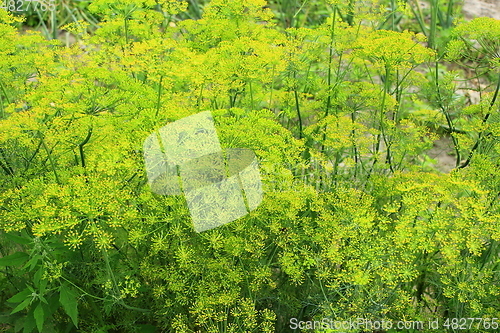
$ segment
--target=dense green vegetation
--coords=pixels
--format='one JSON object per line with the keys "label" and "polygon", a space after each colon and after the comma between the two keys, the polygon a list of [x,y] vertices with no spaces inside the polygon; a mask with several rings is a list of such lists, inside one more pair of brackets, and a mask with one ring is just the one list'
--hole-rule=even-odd
{"label": "dense green vegetation", "polygon": [[[438,332],[458,332],[458,325],[444,325],[446,318],[486,318],[480,325],[477,321],[468,332],[491,332],[500,316],[499,227],[500,208],[499,127],[500,22],[486,17],[460,23],[456,1],[431,0],[427,10],[414,1],[377,0],[313,1],[214,0],[206,2],[166,0],[98,0],[90,2],[61,1],[52,10],[30,9],[12,14],[0,8],[0,287],[0,332],[29,332],[292,332],[291,320],[347,319],[440,321]],[[183,196],[158,196],[148,187],[142,150],[145,137],[165,124],[205,110],[211,110],[223,148],[251,148],[259,159],[265,194],[262,204],[247,216],[215,229],[196,234]],[[449,172],[438,171],[439,162],[428,155],[437,139],[449,141],[455,167]],[[73,44],[56,40],[60,27],[76,38]],[[477,102],[468,100],[463,89],[479,93]],[[20,31],[23,16],[27,24],[42,31]],[[359,328],[349,332],[375,332]]]}

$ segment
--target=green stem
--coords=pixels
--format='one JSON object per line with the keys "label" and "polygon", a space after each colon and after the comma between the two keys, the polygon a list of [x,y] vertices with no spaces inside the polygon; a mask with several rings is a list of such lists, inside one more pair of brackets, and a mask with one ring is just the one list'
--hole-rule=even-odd
{"label": "green stem", "polygon": [[25,173],[29,168],[31,163],[36,156],[39,152],[41,147],[42,147],[42,141],[40,141],[35,150],[29,159],[27,159],[25,167]]}
{"label": "green stem", "polygon": [[431,8],[431,20],[430,24],[429,43],[429,47],[433,49],[436,49],[436,38],[437,22],[438,2],[437,0],[432,0],[430,4]]}
{"label": "green stem", "polygon": [[[1,80],[0,82],[0,87],[2,90],[2,92],[5,97],[8,104],[10,104],[11,103],[6,91],[5,87],[2,82]],[[2,111],[3,109],[3,102],[2,104]]]}
{"label": "green stem", "polygon": [[2,168],[7,175],[13,175],[13,174],[10,168],[2,163],[1,159],[0,162],[0,168]]}
{"label": "green stem", "polygon": [[353,26],[354,22],[354,14],[355,0],[349,0],[348,7],[348,12],[346,16],[347,24],[348,22],[349,26]]}
{"label": "green stem", "polygon": [[56,168],[54,161],[52,157],[52,154],[43,138],[43,136],[41,132],[38,132],[41,140],[42,145],[48,156],[48,158],[52,168],[56,181],[59,184],[61,184]]}
{"label": "green stem", "polygon": [[408,73],[401,78],[401,81],[399,78],[399,70],[396,70],[396,79],[395,88],[396,102],[396,107],[393,113],[393,119],[396,124],[399,124],[399,120],[402,101],[404,88],[403,87],[403,82],[406,78],[408,75],[414,68],[412,68]]}
{"label": "green stem", "polygon": [[394,31],[395,31],[395,20],[396,8],[396,4],[395,0],[391,0],[391,30]]}
{"label": "green stem", "polygon": [[392,164],[391,152],[390,147],[390,143],[388,139],[386,134],[384,125],[383,123],[385,112],[384,112],[386,100],[386,95],[389,94],[390,84],[390,68],[386,63],[385,68],[384,93],[382,97],[382,103],[380,113],[380,128],[382,133],[382,137],[386,146],[387,152],[387,156],[386,158],[392,172],[394,172]]}
{"label": "green stem", "polygon": [[41,13],[40,10],[37,9],[36,12],[38,17],[40,21],[39,25],[37,26],[43,26],[43,28],[44,34],[47,39],[50,39],[51,37],[51,33],[45,22],[45,19]]}
{"label": "green stem", "polygon": [[[486,123],[490,116],[494,105],[496,102],[500,89],[500,73],[499,76],[497,80],[497,83],[493,97],[488,108],[488,112],[487,113],[484,117],[482,121],[482,126]],[[467,159],[463,164],[459,166],[459,168],[463,168],[469,165],[474,153],[478,148],[481,140],[482,140],[485,131],[481,131],[479,134],[478,138],[471,150]]]}
{"label": "green stem", "polygon": [[[434,71],[434,79],[436,88],[435,90],[437,94],[438,104],[441,110],[445,116],[450,133],[456,132],[455,128],[450,115],[447,109],[444,105],[442,99],[441,92],[439,84],[439,72],[438,67],[439,63],[438,59],[436,59]],[[451,135],[452,141],[454,145],[454,149],[456,154],[456,167],[460,164],[461,157],[459,145],[458,140],[454,135]]]}
{"label": "green stem", "polygon": [[354,178],[358,177],[357,176],[358,164],[359,163],[358,150],[356,143],[356,132],[355,128],[356,120],[356,111],[354,110],[351,114],[351,119],[353,127],[352,131],[351,132],[351,137],[353,148],[354,159],[355,163],[354,172]]}
{"label": "green stem", "polygon": [[77,289],[82,293],[82,296],[88,296],[95,299],[102,301],[106,301],[106,299],[93,295],[88,293],[70,280],[66,278],[63,276],[60,277],[65,281],[70,284]]}
{"label": "green stem", "polygon": [[[331,107],[332,81],[332,67],[334,48],[335,27],[336,15],[336,4],[333,9],[333,14],[330,35],[329,55],[328,66],[327,83],[328,95],[326,103],[325,112],[325,118],[329,115],[329,111]],[[326,139],[326,130],[325,130],[322,137],[322,144],[320,150],[322,153],[324,150],[324,143]],[[342,53],[339,58],[339,68],[342,61]],[[339,75],[339,71],[337,71],[337,79]]]}
{"label": "green stem", "polygon": [[84,151],[83,149],[90,139],[92,134],[92,128],[89,128],[89,130],[87,136],[79,145],[79,150],[80,154],[81,162],[82,167],[85,168],[86,164],[85,163]]}
{"label": "green stem", "polygon": [[388,152],[387,153],[387,160],[390,166],[391,171],[394,172],[391,162],[390,148],[387,141],[385,134],[384,125],[383,126],[384,110],[385,106],[386,96],[389,92],[390,85],[389,76],[390,74],[389,67],[386,63],[385,68],[384,89],[382,97],[382,101],[380,111],[380,126],[381,134],[377,134],[377,140],[375,148],[375,157],[371,167],[366,178],[365,184],[367,184],[375,167],[375,166],[378,161],[378,157],[376,156],[380,150],[381,140],[383,139],[386,144]]}
{"label": "green stem", "polygon": [[276,65],[273,65],[272,71],[271,88],[269,102],[269,107],[272,111],[273,108],[272,107],[273,96],[274,86],[275,66]]}
{"label": "green stem", "polygon": [[57,22],[56,11],[54,10],[52,11],[51,12],[51,19],[52,37],[53,39],[57,39]]}
{"label": "green stem", "polygon": [[110,265],[107,251],[104,248],[103,253],[103,255],[108,273],[112,281],[113,285],[113,289],[117,296],[118,294],[119,296],[119,291],[117,282],[114,275]]}
{"label": "green stem", "polygon": [[250,79],[249,84],[250,93],[251,103],[251,109],[253,110],[255,109],[254,104],[253,92],[252,87],[252,83]]}
{"label": "green stem", "polygon": [[160,76],[158,92],[156,107],[156,110],[155,117],[158,117],[159,112],[160,108],[161,98],[163,86],[162,87],[163,76],[164,75]]}
{"label": "green stem", "polygon": [[336,15],[335,6],[334,8],[330,36],[329,54],[328,69],[327,80],[328,94],[326,107],[325,112],[325,117],[328,116],[330,107],[331,107],[331,91],[332,71],[333,51],[335,32],[335,25]]}
{"label": "green stem", "polygon": [[195,19],[200,19],[202,17],[201,10],[198,4],[198,1],[196,0],[190,0],[189,2],[194,10],[195,14]]}
{"label": "green stem", "polygon": [[429,33],[428,33],[424,23],[424,19],[421,8],[420,7],[419,2],[418,0],[414,0],[414,1],[416,5],[417,11],[415,10],[413,6],[410,6],[411,9],[416,18],[422,32],[422,33],[428,37],[429,37]]}
{"label": "green stem", "polygon": [[1,147],[0,150],[0,155],[5,161],[5,165],[3,164],[1,160],[0,161],[0,167],[5,171],[7,175],[13,176],[14,175],[14,171],[13,169],[10,165],[7,158],[5,153],[3,149]]}
{"label": "green stem", "polygon": [[453,25],[452,24],[453,8],[455,0],[448,0],[448,4],[446,18],[445,28],[449,28]]}
{"label": "green stem", "polygon": [[303,130],[302,119],[300,110],[298,94],[297,89],[294,89],[294,93],[296,109],[298,117],[299,123],[299,138],[300,140],[303,136]]}
{"label": "green stem", "polygon": [[5,118],[6,117],[5,110],[3,104],[3,98],[1,94],[0,97],[0,112],[1,112],[0,116],[0,120]]}
{"label": "green stem", "polygon": [[[200,89],[200,94],[199,94],[197,103],[198,111],[200,111],[200,107],[203,99],[203,93],[204,85],[202,82]],[[157,98],[160,99],[160,96]],[[158,110],[158,106],[157,109]],[[158,113],[158,111],[156,112]]]}

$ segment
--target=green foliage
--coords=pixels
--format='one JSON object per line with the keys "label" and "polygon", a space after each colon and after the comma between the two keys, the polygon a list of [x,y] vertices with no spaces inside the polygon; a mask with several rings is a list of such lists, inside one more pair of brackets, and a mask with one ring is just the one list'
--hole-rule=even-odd
{"label": "green foliage", "polygon": [[480,61],[483,57],[490,61],[492,66],[498,67],[500,59],[500,46],[499,42],[500,38],[500,22],[496,19],[484,17],[480,17],[459,25],[453,31],[453,35],[456,39],[450,45],[448,51],[449,59],[456,59],[462,57],[476,61]]}
{"label": "green foliage", "polygon": [[[1,320],[18,332],[154,332],[290,332],[290,319],[317,320],[327,316],[340,321],[348,318],[429,320],[439,317],[499,317],[498,229],[500,181],[498,134],[498,81],[486,88],[478,104],[468,105],[457,96],[456,79],[460,73],[450,73],[436,62],[441,54],[423,45],[424,35],[396,29],[397,12],[388,17],[380,7],[369,9],[373,1],[327,2],[333,9],[316,27],[303,27],[290,21],[308,22],[307,15],[286,13],[276,19],[263,1],[214,0],[205,6],[203,18],[172,23],[187,4],[181,1],[138,1],[96,0],[87,8],[103,20],[91,35],[80,22],[69,27],[80,34],[81,43],[68,47],[45,41],[38,33],[18,34],[13,26],[16,19],[0,9],[0,242]],[[157,196],[147,186],[142,143],[151,132],[172,121],[206,110],[212,111],[223,148],[252,148],[259,160],[266,197],[256,210],[235,222],[201,233],[194,232],[185,200],[179,196]],[[451,134],[458,166],[448,174],[439,173],[429,163],[427,153],[438,135],[428,118]],[[451,36],[471,47],[477,41],[488,59],[495,59],[493,33],[479,30],[485,23],[480,20],[458,26]],[[457,43],[450,43],[449,58],[457,58]],[[287,28],[275,25],[281,20],[289,20]]]}

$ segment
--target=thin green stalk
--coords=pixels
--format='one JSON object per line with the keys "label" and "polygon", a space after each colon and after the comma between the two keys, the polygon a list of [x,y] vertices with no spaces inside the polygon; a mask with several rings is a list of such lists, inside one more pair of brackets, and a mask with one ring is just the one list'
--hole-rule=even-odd
{"label": "thin green stalk", "polygon": [[85,139],[78,145],[79,147],[79,151],[81,160],[81,164],[84,169],[86,167],[85,160],[84,151],[83,149],[90,139],[92,134],[92,128],[89,128],[88,134],[87,135]]}
{"label": "thin green stalk", "polygon": [[335,31],[335,27],[336,15],[335,6],[334,8],[332,20],[331,30],[330,35],[329,56],[328,66],[327,83],[328,90],[329,94],[328,94],[326,107],[325,112],[325,117],[328,116],[330,107],[331,107],[331,90],[332,72],[333,52],[334,52],[333,48],[334,44]]}
{"label": "thin green stalk", "polygon": [[195,14],[195,19],[200,19],[202,17],[201,10],[198,4],[198,1],[196,0],[190,0],[189,2],[194,10]]}
{"label": "thin green stalk", "polygon": [[387,137],[383,123],[384,117],[385,112],[384,112],[386,100],[386,95],[389,94],[390,84],[390,68],[386,63],[385,68],[384,93],[382,97],[382,100],[380,112],[380,128],[382,133],[382,137],[386,146],[387,151],[387,155],[386,158],[392,172],[394,172],[391,159],[391,155],[390,144],[388,141]]}
{"label": "thin green stalk", "polygon": [[272,111],[273,92],[274,90],[274,85],[275,69],[275,65],[273,65],[272,72],[271,88],[270,90],[269,107]]}
{"label": "thin green stalk", "polygon": [[126,45],[128,48],[129,42],[129,27],[128,23],[129,19],[136,8],[134,4],[129,10],[124,17],[124,29]]}
{"label": "thin green stalk", "polygon": [[164,75],[160,76],[158,92],[156,107],[156,110],[155,117],[158,117],[159,112],[160,108],[161,98],[163,86],[162,87],[163,76]]}
{"label": "thin green stalk", "polygon": [[3,149],[1,147],[0,149],[0,157],[2,157],[5,161],[5,165],[0,159],[0,167],[5,171],[7,175],[13,176],[14,175],[14,171],[7,159],[7,157]]}
{"label": "thin green stalk", "polygon": [[419,2],[418,0],[414,0],[417,11],[415,10],[413,6],[410,5],[410,7],[412,11],[416,18],[422,32],[422,33],[428,37],[429,33],[428,33],[426,28],[424,22],[423,14],[419,4]]}
{"label": "thin green stalk", "polygon": [[[493,107],[496,102],[500,89],[500,73],[499,76],[497,80],[497,83],[493,97],[488,108],[488,111],[484,117],[482,121],[482,125],[484,125],[490,117]],[[458,167],[459,168],[463,168],[469,165],[475,151],[477,150],[482,139],[484,134],[485,134],[483,130],[479,134],[478,138],[471,150],[467,159],[463,164]]]}
{"label": "thin green stalk", "polygon": [[353,26],[354,22],[354,16],[355,0],[349,0],[348,7],[348,12],[346,16],[347,24],[348,22],[349,26]]}
{"label": "thin green stalk", "polygon": [[300,109],[298,94],[297,89],[294,89],[295,104],[299,122],[299,139],[302,139],[303,135],[303,130],[302,119]]}
{"label": "thin green stalk", "polygon": [[343,153],[343,149],[340,150],[335,153],[335,158],[333,174],[334,179],[333,181],[336,187],[337,184],[338,174],[339,163],[340,165],[342,155]]}
{"label": "thin green stalk", "polygon": [[357,173],[359,160],[358,151],[355,138],[356,138],[356,133],[355,126],[354,126],[356,122],[356,111],[353,111],[351,114],[351,119],[353,126],[353,128],[351,132],[351,138],[353,146],[353,151],[355,164],[354,171],[354,178],[358,177],[357,176]]}
{"label": "thin green stalk", "polygon": [[[98,28],[100,22],[92,15],[87,12],[86,14],[85,10],[79,10],[78,13],[80,17],[79,19],[75,19],[73,21],[75,22],[79,20],[80,19],[83,19],[86,23],[90,23],[90,25],[94,28]],[[68,6],[65,4],[67,11],[72,13],[72,9]],[[74,16],[73,13],[72,16]]]}
{"label": "thin green stalk", "polygon": [[492,253],[494,254],[498,253],[497,249],[498,245],[498,241],[497,241],[493,239],[490,242],[490,243],[487,250],[481,257],[481,265],[479,269],[481,271],[484,267],[486,264],[491,258]]}
{"label": "thin green stalk", "polygon": [[113,272],[110,265],[107,251],[105,248],[103,251],[103,255],[106,266],[106,269],[112,281],[113,285],[113,289],[117,296],[119,293],[118,284],[116,280]]}
{"label": "thin green stalk", "polygon": [[1,94],[0,96],[0,112],[1,112],[0,116],[0,120],[5,118],[6,116],[3,104],[3,98]]}
{"label": "thin green stalk", "polygon": [[64,280],[68,283],[70,284],[81,292],[82,292],[82,296],[88,296],[95,299],[102,301],[106,301],[106,299],[93,295],[88,293],[70,280],[66,278],[63,276],[59,277]]}
{"label": "thin green stalk", "polygon": [[56,11],[54,10],[52,11],[51,12],[51,19],[52,37],[53,39],[57,39],[57,22]]}
{"label": "thin green stalk", "polygon": [[59,184],[61,184],[60,179],[58,175],[54,161],[52,157],[52,154],[43,138],[43,135],[40,133],[42,132],[38,132],[42,145],[48,156],[49,161],[51,165],[56,181]]}
{"label": "thin green stalk", "polygon": [[396,7],[396,2],[395,0],[391,0],[391,30],[394,31],[395,31],[395,21]]}
{"label": "thin green stalk", "polygon": [[445,28],[449,28],[452,26],[453,12],[453,8],[455,1],[453,0],[448,0],[448,3],[446,15],[446,20],[444,26]]}
{"label": "thin green stalk", "polygon": [[[73,12],[74,10],[64,3],[62,4],[67,14],[69,14],[65,19],[63,23],[69,22],[68,21],[68,19],[71,19],[72,22],[78,22],[79,20],[80,19],[76,17]],[[90,23],[90,18],[88,21],[85,17],[84,20]],[[61,8],[61,12],[63,11]]]}
{"label": "thin green stalk", "polygon": [[39,25],[37,26],[43,26],[43,31],[45,32],[44,34],[46,38],[50,39],[51,34],[49,30],[49,29],[45,23],[45,19],[44,18],[40,12],[41,11],[37,9],[36,12],[38,17],[40,21]]}
{"label": "thin green stalk", "polygon": [[342,21],[343,22],[347,22],[347,19],[343,16],[341,11],[340,10],[336,5],[334,8],[335,12],[333,13],[338,13],[339,16]]}
{"label": "thin green stalk", "polygon": [[294,20],[302,10],[306,4],[307,4],[308,0],[305,0],[300,7],[293,16]]}
{"label": "thin green stalk", "polygon": [[[326,103],[325,112],[325,118],[329,115],[329,111],[331,107],[332,80],[332,67],[334,48],[335,27],[336,17],[336,4],[333,9],[333,14],[330,34],[329,57],[328,64],[327,83],[328,95]],[[323,134],[322,143],[320,150],[322,153],[324,150],[324,143],[326,139],[326,130]],[[339,67],[337,71],[337,79],[339,75],[340,65],[342,61],[342,53],[339,58]]]}
{"label": "thin green stalk", "polygon": [[381,140],[383,139],[386,144],[387,150],[388,150],[386,158],[390,166],[391,171],[394,172],[391,161],[390,148],[387,141],[383,124],[384,112],[386,97],[388,93],[390,87],[389,82],[389,67],[386,63],[385,68],[384,91],[383,90],[382,101],[380,111],[380,117],[379,119],[380,123],[380,127],[382,134],[377,134],[377,141],[375,147],[375,157],[371,167],[366,178],[365,184],[367,184],[375,167],[375,166],[378,161],[378,157],[376,156],[380,150]]}
{"label": "thin green stalk", "polygon": [[[450,133],[456,132],[450,115],[447,110],[442,101],[441,92],[439,84],[439,70],[438,72],[439,59],[436,59],[435,63],[434,72],[434,78],[437,97],[439,106],[441,110],[445,116]],[[457,157],[456,158],[456,166],[459,166],[461,158],[460,150],[458,140],[455,136],[451,135],[452,140],[454,147],[455,152]]]}
{"label": "thin green stalk", "polygon": [[[254,296],[250,287],[250,282],[246,273],[245,275],[246,285],[247,287],[245,288],[248,295],[250,299],[254,299],[256,298],[255,295]],[[237,265],[238,263],[241,265],[242,269],[243,273],[244,272],[248,271],[240,257],[236,257],[236,263],[233,264]]]}
{"label": "thin green stalk", "polygon": [[198,111],[200,111],[201,101],[202,103],[203,97],[203,93],[204,85],[202,84],[200,88],[200,93],[198,97],[197,104]]}
{"label": "thin green stalk", "polygon": [[431,5],[431,15],[430,30],[428,38],[429,38],[429,47],[433,49],[436,49],[436,40],[437,22],[438,2],[437,0],[431,0],[430,7]]}
{"label": "thin green stalk", "polygon": [[249,84],[250,93],[251,103],[251,109],[254,110],[255,108],[254,103],[254,99],[253,94],[252,83],[250,79]]}
{"label": "thin green stalk", "polygon": [[[4,96],[5,96],[7,103],[9,104],[11,103],[7,93],[5,87],[2,82],[1,80],[0,83],[0,87]],[[3,109],[3,103],[2,105],[2,111]]]}
{"label": "thin green stalk", "polygon": [[12,172],[9,167],[3,164],[1,160],[0,161],[0,168],[4,170],[4,172],[8,175],[13,175]]}

